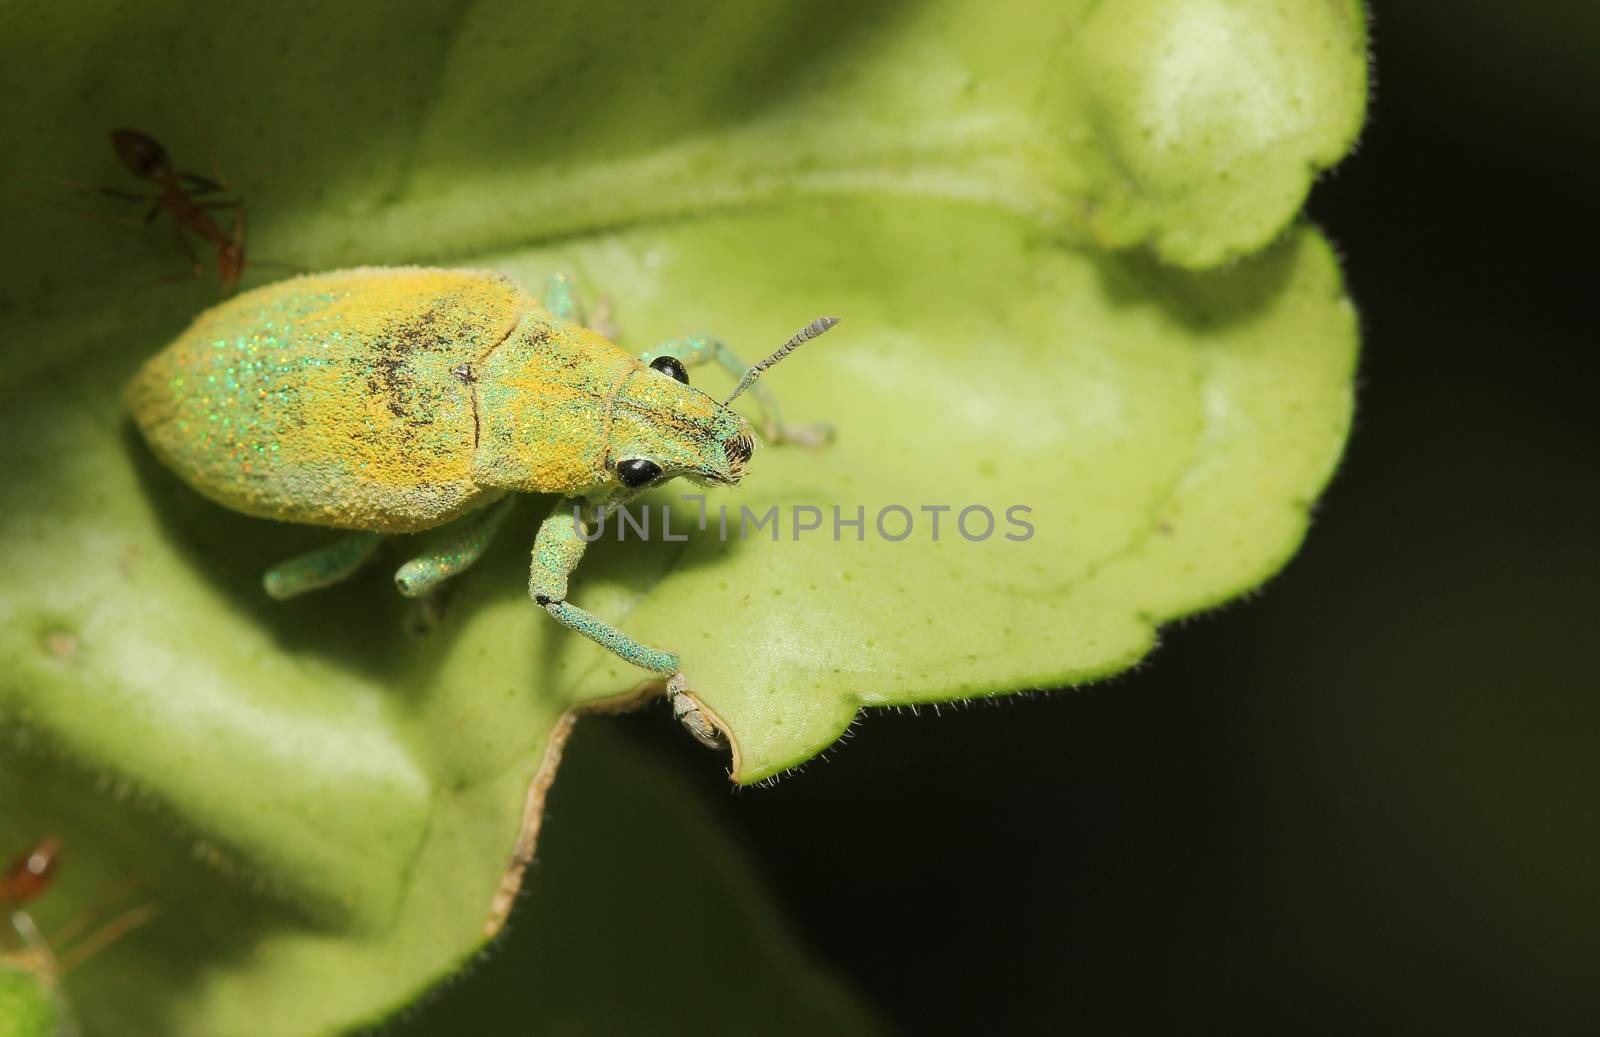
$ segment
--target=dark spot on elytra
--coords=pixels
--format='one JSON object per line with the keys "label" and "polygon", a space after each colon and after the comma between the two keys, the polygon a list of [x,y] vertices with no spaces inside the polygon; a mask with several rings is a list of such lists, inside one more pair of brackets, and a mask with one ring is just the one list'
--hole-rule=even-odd
{"label": "dark spot on elytra", "polygon": [[376,384],[370,385],[374,392],[380,392],[387,397],[387,407],[397,417],[405,418],[407,414],[405,391],[412,381],[401,372],[405,362],[401,357],[391,354],[386,354],[379,357],[374,364],[375,378]]}
{"label": "dark spot on elytra", "polygon": [[426,415],[417,413],[417,388],[409,370],[409,363],[414,355],[433,352],[447,345],[447,337],[454,324],[442,319],[439,307],[434,305],[418,315],[414,320],[398,323],[391,328],[386,336],[373,343],[374,356],[368,382],[369,391],[384,398],[389,410],[395,417],[421,423],[429,421]]}

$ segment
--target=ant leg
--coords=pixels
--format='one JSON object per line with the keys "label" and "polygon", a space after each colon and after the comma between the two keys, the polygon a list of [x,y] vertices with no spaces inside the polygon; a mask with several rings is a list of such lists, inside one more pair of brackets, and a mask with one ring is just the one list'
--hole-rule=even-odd
{"label": "ant leg", "polygon": [[[739,380],[750,367],[723,342],[703,334],[697,334],[686,338],[670,340],[641,355],[640,359],[646,363],[663,356],[675,357],[687,368],[713,362]],[[772,443],[788,443],[809,448],[823,447],[833,438],[833,427],[826,424],[791,425],[784,422],[776,400],[763,383],[756,383],[749,390],[761,407],[764,419],[761,426],[765,438]]]}
{"label": "ant leg", "polygon": [[66,923],[47,935],[52,947],[63,948],[85,933],[110,911],[115,905],[135,892],[141,884],[141,880],[131,877],[125,877],[110,889],[102,892],[95,903],[81,911]]}
{"label": "ant leg", "polygon": [[280,601],[312,591],[327,587],[349,578],[373,558],[384,538],[383,534],[372,532],[356,532],[323,547],[278,564],[263,576],[263,586],[268,595]]}
{"label": "ant leg", "polygon": [[[186,104],[188,118],[204,150],[210,171],[210,176],[179,170],[174,171],[177,175],[202,191],[236,189],[261,176],[270,169],[270,165],[261,166],[242,177],[230,179],[222,171],[209,135],[192,104]],[[182,67],[174,45],[172,49],[174,67]]]}
{"label": "ant leg", "polygon": [[18,178],[70,189],[84,195],[93,195],[97,194],[121,200],[132,200],[158,202],[164,197],[160,192],[136,192],[123,189],[100,186],[51,175],[22,171],[17,171],[12,174]]}
{"label": "ant leg", "polygon": [[[33,199],[50,206],[98,222],[137,229],[144,229],[154,217],[148,214],[145,218],[120,217],[65,203],[61,201],[33,191],[22,191],[22,196]],[[152,207],[152,212],[159,212],[161,205],[157,201]],[[155,200],[140,195],[140,200]]]}
{"label": "ant leg", "polygon": [[204,266],[199,259],[192,245],[183,233],[182,225],[174,221],[173,227],[176,239],[189,260],[195,277],[204,277]]}
{"label": "ant leg", "polygon": [[193,174],[179,172],[180,176],[196,181],[203,181],[218,185],[224,185],[228,182],[222,173],[209,137],[192,105],[186,103],[187,113],[192,126],[200,140],[213,176],[208,178]]}
{"label": "ant leg", "polygon": [[150,922],[160,914],[160,909],[152,905],[143,905],[128,909],[112,919],[71,947],[60,951],[57,956],[58,967],[61,974],[69,972],[134,930]]}
{"label": "ant leg", "polygon": [[208,177],[177,170],[179,176],[196,185],[196,189],[190,191],[191,195],[209,193],[219,190],[236,190],[259,179],[270,171],[275,164],[270,163],[258,167],[243,176],[225,179]]}
{"label": "ant leg", "polygon": [[217,180],[204,176],[183,171],[175,171],[177,176],[189,183],[191,197],[225,190],[229,189],[227,185]]}

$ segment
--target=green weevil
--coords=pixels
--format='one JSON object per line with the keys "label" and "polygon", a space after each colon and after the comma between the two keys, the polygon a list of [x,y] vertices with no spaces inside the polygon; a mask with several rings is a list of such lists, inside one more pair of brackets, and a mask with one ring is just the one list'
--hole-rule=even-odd
{"label": "green weevil", "polygon": [[[675,715],[702,743],[721,745],[720,733],[690,692],[676,653],[646,646],[568,600],[568,578],[580,562],[593,526],[641,492],[678,476],[703,484],[738,484],[755,447],[754,428],[728,405],[770,365],[838,321],[819,317],[761,363],[748,368],[722,343],[704,335],[672,340],[636,357],[586,326],[569,284],[557,276],[538,302],[505,275],[486,271],[415,268],[363,268],[294,278],[239,295],[202,313],[182,335],[144,365],[125,390],[129,410],[155,454],[195,490],[225,506],[251,515],[353,531],[343,539],[269,569],[263,584],[273,598],[286,599],[343,580],[372,559],[384,536],[430,530],[461,519],[452,534],[397,570],[396,585],[405,596],[423,597],[480,558],[519,493],[559,494],[562,499],[540,525],[533,547],[529,594],[555,619],[643,669],[665,676]],[[784,425],[772,396],[756,385],[768,440],[821,445],[825,428]],[[686,367],[711,360],[741,379],[722,403],[689,386]]]}

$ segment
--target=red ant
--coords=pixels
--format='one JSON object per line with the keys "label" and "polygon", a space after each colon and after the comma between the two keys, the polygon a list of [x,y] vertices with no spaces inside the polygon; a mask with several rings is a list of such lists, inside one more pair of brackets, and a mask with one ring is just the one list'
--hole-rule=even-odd
{"label": "red ant", "polygon": [[48,838],[20,856],[0,877],[0,921],[4,921],[3,912],[10,911],[9,927],[0,926],[0,966],[16,968],[36,976],[52,990],[62,976],[134,929],[150,921],[157,912],[152,906],[136,907],[126,911],[69,945],[93,920],[94,912],[86,912],[46,940],[25,908],[45,894],[53,882],[60,855],[60,843]]}
{"label": "red ant", "polygon": [[[160,189],[152,195],[101,187],[101,192],[113,198],[151,202],[142,224],[148,226],[164,208],[171,213],[178,240],[191,262],[196,276],[202,276],[203,267],[184,232],[186,228],[216,248],[218,272],[224,294],[233,289],[242,273],[245,261],[244,234],[244,203],[242,198],[220,199],[197,203],[196,198],[229,190],[219,175],[211,178],[176,169],[163,145],[147,134],[131,129],[114,129],[110,134],[112,144],[124,166],[137,177],[154,183]],[[231,235],[222,230],[207,210],[230,210],[234,211],[234,227]]]}
{"label": "red ant", "polygon": [[[83,215],[126,226],[147,227],[164,211],[171,214],[176,237],[190,261],[195,276],[203,276],[205,270],[187,234],[193,234],[216,249],[216,266],[224,295],[234,289],[245,267],[245,204],[242,197],[214,197],[237,188],[225,182],[213,163],[213,177],[177,169],[162,143],[142,131],[124,128],[110,131],[110,140],[120,161],[130,173],[156,186],[154,191],[141,192],[107,187],[97,187],[53,177],[35,177],[119,200],[145,202],[149,207],[141,220],[119,218],[81,209],[73,209]],[[223,229],[210,213],[217,211],[232,211],[234,215],[231,233]]]}

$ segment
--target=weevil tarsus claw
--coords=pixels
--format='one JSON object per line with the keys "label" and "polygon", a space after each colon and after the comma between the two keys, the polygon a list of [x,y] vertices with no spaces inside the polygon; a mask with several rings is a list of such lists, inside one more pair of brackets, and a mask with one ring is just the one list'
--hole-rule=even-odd
{"label": "weevil tarsus claw", "polygon": [[696,740],[710,749],[722,750],[727,748],[728,743],[721,731],[711,720],[694,695],[689,691],[686,677],[680,670],[669,678],[666,691],[675,718]]}

